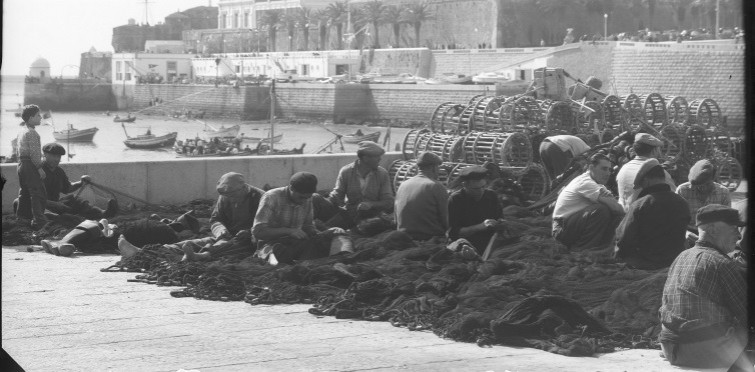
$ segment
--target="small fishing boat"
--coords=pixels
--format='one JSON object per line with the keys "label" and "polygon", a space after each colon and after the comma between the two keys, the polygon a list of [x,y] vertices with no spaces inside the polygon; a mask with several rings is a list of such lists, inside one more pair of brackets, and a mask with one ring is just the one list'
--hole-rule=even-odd
{"label": "small fishing boat", "polygon": [[472,77],[472,81],[476,84],[488,84],[503,83],[511,80],[507,78],[507,76],[499,73],[491,72],[484,72]]}
{"label": "small fishing boat", "polygon": [[56,141],[83,142],[91,142],[94,136],[97,132],[98,128],[96,127],[84,129],[75,129],[72,124],[68,123],[68,128],[60,131],[53,131],[53,136]]}
{"label": "small fishing boat", "polygon": [[[270,138],[269,136],[265,137],[254,137],[242,136],[241,138],[244,142],[259,143],[268,143],[270,142]],[[283,133],[276,135],[272,138],[274,143],[279,143],[283,137]]]}
{"label": "small fishing boat", "polygon": [[240,125],[235,125],[230,127],[226,127],[222,126],[220,128],[216,128],[212,126],[205,123],[206,128],[204,129],[205,135],[210,138],[219,137],[236,137],[240,130]]}
{"label": "small fishing boat", "polygon": [[[177,132],[173,132],[160,136],[156,136],[151,133],[151,129],[148,129],[146,134],[140,135],[136,137],[131,137],[126,133],[127,140],[123,141],[125,145],[130,148],[147,149],[151,149],[174,146],[177,136]],[[125,133],[126,131],[125,127],[122,122],[122,126]]]}
{"label": "small fishing boat", "polygon": [[120,118],[117,114],[112,121],[117,122],[126,123],[124,122],[130,123],[135,121],[136,120],[136,116],[131,116],[129,113],[129,116],[125,118]]}
{"label": "small fishing boat", "polygon": [[367,134],[363,134],[360,129],[356,133],[352,134],[344,135],[341,140],[346,143],[358,143],[362,141],[371,141],[376,142],[379,140],[381,132],[379,131],[374,132]]}
{"label": "small fishing boat", "polygon": [[445,73],[447,74],[443,74],[442,79],[452,84],[471,84],[472,80],[472,77],[467,75],[450,73]]}

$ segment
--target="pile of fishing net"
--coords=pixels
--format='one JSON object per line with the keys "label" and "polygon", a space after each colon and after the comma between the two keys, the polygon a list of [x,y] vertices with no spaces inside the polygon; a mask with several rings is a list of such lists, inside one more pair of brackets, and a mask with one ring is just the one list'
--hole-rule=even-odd
{"label": "pile of fishing net", "polygon": [[649,271],[629,269],[613,260],[607,252],[570,252],[550,237],[550,217],[527,217],[507,220],[507,239],[496,242],[498,247],[487,262],[465,260],[442,244],[415,243],[403,232],[389,231],[370,238],[354,236],[355,252],[304,262],[291,266],[271,266],[255,257],[227,257],[211,262],[181,262],[181,256],[161,245],[147,245],[135,256],[120,261],[102,271],[128,271],[140,273],[134,280],[153,284],[184,287],[171,292],[172,296],[224,301],[245,301],[253,305],[260,304],[301,303],[312,304],[310,311],[313,315],[386,322],[413,330],[429,330],[444,338],[483,345],[498,344],[531,347],[565,355],[589,355],[625,348],[658,348],[655,337],[659,331],[657,314],[667,270]]}

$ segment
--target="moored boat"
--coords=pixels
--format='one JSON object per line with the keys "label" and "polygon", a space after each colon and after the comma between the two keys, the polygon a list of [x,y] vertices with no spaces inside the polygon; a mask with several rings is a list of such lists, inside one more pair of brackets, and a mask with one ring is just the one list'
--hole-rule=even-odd
{"label": "moored boat", "polygon": [[82,129],[74,129],[72,124],[68,124],[68,128],[60,131],[53,131],[53,136],[56,141],[84,142],[91,142],[94,136],[99,129],[97,127]]}
{"label": "moored boat", "polygon": [[360,129],[355,134],[344,135],[341,140],[346,143],[358,143],[362,141],[371,141],[376,142],[379,140],[381,132],[379,131],[374,132],[367,134],[363,134]]}
{"label": "moored boat", "polygon": [[506,75],[501,74],[493,72],[484,72],[486,73],[481,73],[473,77],[472,76],[472,81],[476,84],[488,84],[503,83],[509,81]]}
{"label": "moored boat", "polygon": [[215,128],[211,126],[207,125],[205,126],[209,127],[205,129],[204,132],[209,138],[220,137],[236,137],[240,130],[240,125],[235,125],[230,127],[226,127],[222,126],[219,128]]}
{"label": "moored boat", "polygon": [[445,75],[444,73],[442,79],[452,84],[470,84],[472,81],[472,77],[467,75],[450,73],[446,73]]}
{"label": "moored boat", "polygon": [[173,146],[176,141],[177,136],[177,132],[173,132],[160,136],[156,136],[151,133],[151,129],[147,130],[146,134],[140,135],[136,137],[131,137],[127,134],[124,123],[121,123],[127,138],[124,142],[125,145],[130,148],[145,149],[152,149]]}
{"label": "moored boat", "polygon": [[[242,136],[241,138],[244,142],[259,143],[269,143],[270,141],[270,137],[254,137]],[[283,133],[276,135],[272,138],[274,143],[279,143],[283,137]]]}
{"label": "moored boat", "polygon": [[126,118],[120,118],[117,114],[114,118],[113,121],[116,122],[126,122],[130,123],[135,121],[136,120],[136,116],[130,116],[130,113],[129,116]]}

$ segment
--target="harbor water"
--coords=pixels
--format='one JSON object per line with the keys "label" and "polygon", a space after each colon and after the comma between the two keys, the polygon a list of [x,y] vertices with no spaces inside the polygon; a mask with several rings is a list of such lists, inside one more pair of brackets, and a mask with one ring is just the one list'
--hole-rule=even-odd
{"label": "harbor water", "polygon": [[[103,112],[52,112],[51,119],[42,119],[44,124],[37,128],[43,144],[54,141],[53,134],[54,129],[63,130],[70,124],[77,129],[97,127],[98,131],[91,143],[59,142],[75,155],[69,159],[64,158],[63,162],[81,163],[94,162],[151,161],[177,158],[173,148],[166,148],[150,150],[130,149],[123,142],[128,136],[135,137],[150,130],[152,134],[158,136],[172,132],[178,132],[178,140],[199,137],[206,137],[203,132],[206,127],[203,122],[216,128],[240,125],[240,132],[249,137],[269,137],[270,123],[266,121],[253,122],[227,119],[182,120],[164,116],[149,116],[136,114],[137,120],[133,123],[124,123],[125,131],[121,124],[113,121],[115,115],[126,116],[127,112],[111,112],[109,117]],[[275,135],[283,133],[281,141],[275,144],[275,148],[284,150],[298,148],[305,143],[304,154],[312,153],[335,138],[335,133],[343,135],[352,134],[359,129],[366,134],[380,130],[381,136],[378,142],[382,145],[388,128],[315,122],[301,123],[276,119],[275,124]],[[23,103],[24,91],[24,76],[2,76],[0,82],[0,154],[9,158],[12,153],[11,140],[16,137],[20,128],[21,119],[14,116],[13,110]],[[409,128],[390,128],[390,142],[385,149],[391,151],[395,149],[397,144],[401,144]],[[338,145],[334,145],[331,150],[323,153],[356,152],[357,144],[344,144],[344,151]]]}

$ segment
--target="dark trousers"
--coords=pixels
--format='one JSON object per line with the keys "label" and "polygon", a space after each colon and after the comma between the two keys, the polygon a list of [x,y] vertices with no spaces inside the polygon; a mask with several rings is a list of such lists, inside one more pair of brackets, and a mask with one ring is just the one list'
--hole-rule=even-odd
{"label": "dark trousers", "polygon": [[34,224],[45,223],[46,219],[44,212],[46,205],[46,192],[45,187],[38,170],[30,159],[21,159],[18,165],[17,170],[20,186],[18,207],[16,213],[17,217],[31,219]]}
{"label": "dark trousers", "polygon": [[79,215],[87,219],[96,220],[103,218],[105,211],[100,208],[91,206],[88,201],[74,197],[73,195],[66,195],[58,201],[47,201],[47,209],[52,212],[58,214],[66,214]]}
{"label": "dark trousers", "polygon": [[540,143],[539,154],[543,165],[548,176],[551,181],[564,172],[567,168],[573,158],[571,151],[564,151],[557,145],[546,140]]}
{"label": "dark trousers", "polygon": [[257,253],[259,257],[266,259],[270,252],[274,254],[277,261],[286,264],[293,264],[298,260],[307,260],[326,257],[330,254],[330,243],[333,237],[319,236],[315,237],[306,239],[297,239],[290,237],[281,238],[266,242],[261,246]]}
{"label": "dark trousers", "polygon": [[608,207],[600,203],[596,203],[563,219],[559,218],[553,220],[552,234],[555,239],[568,247],[571,251],[590,250],[598,250],[607,248],[614,238],[616,229],[621,221],[620,217],[612,213]]}
{"label": "dark trousers", "polygon": [[376,217],[380,215],[380,211],[376,209],[372,209],[364,211],[358,211],[355,205],[342,208],[335,205],[328,199],[318,194],[313,194],[313,202],[314,218],[324,222],[327,227],[339,227],[345,229],[349,229],[355,227],[361,220]]}

